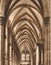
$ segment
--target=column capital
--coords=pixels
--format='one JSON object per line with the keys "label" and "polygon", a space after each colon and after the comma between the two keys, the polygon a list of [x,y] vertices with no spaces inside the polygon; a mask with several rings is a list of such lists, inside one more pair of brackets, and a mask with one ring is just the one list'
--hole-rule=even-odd
{"label": "column capital", "polygon": [[39,39],[37,43],[42,44],[44,43],[44,39]]}
{"label": "column capital", "polygon": [[39,46],[43,47],[44,45],[44,39],[39,39],[37,43],[37,46]]}
{"label": "column capital", "polygon": [[49,23],[50,17],[44,17],[45,26],[46,25],[50,24]]}
{"label": "column capital", "polygon": [[4,24],[5,18],[4,16],[0,16],[0,24]]}

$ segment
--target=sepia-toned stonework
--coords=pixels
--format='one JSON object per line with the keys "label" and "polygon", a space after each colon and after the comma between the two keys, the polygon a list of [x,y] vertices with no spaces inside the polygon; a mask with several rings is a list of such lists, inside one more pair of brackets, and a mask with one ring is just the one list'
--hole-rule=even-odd
{"label": "sepia-toned stonework", "polygon": [[50,13],[51,15],[50,10],[51,12],[50,7],[51,7],[50,4],[50,0],[0,0],[0,65],[51,65],[51,55],[50,57],[51,51],[51,20]]}

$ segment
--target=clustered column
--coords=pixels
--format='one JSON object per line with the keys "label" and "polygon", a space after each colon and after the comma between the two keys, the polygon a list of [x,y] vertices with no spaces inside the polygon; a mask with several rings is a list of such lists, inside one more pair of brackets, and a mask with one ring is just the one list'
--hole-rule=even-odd
{"label": "clustered column", "polygon": [[50,61],[49,63],[50,57],[50,26],[49,21],[49,17],[47,17],[44,19],[45,23],[45,37],[44,50],[44,65],[50,65]]}
{"label": "clustered column", "polygon": [[44,65],[44,45],[42,44],[42,40],[41,42],[37,44],[37,54],[36,52],[38,60],[35,60],[39,63],[36,65]]}
{"label": "clustered column", "polygon": [[8,27],[6,25],[5,32],[5,38],[4,49],[4,65],[8,65]]}
{"label": "clustered column", "polygon": [[37,44],[36,51],[36,65],[39,65],[39,46]]}
{"label": "clustered column", "polygon": [[39,53],[40,57],[40,65],[44,65],[44,48],[42,44],[41,44],[39,48],[40,54]]}
{"label": "clustered column", "polygon": [[17,50],[16,52],[17,49],[15,45],[16,44],[13,40],[12,38],[12,34],[11,32],[10,37],[9,48],[9,65],[18,65],[17,62],[17,54],[16,56]]}
{"label": "clustered column", "polygon": [[8,26],[6,24],[5,33],[6,31],[5,37],[4,50],[4,65],[18,65],[18,60],[17,62],[18,58],[17,60],[17,54],[15,53],[17,53],[16,49],[17,51],[16,45],[14,44],[16,44],[13,39],[12,34],[11,32],[10,34],[10,30]]}
{"label": "clustered column", "polygon": [[10,38],[9,47],[9,65],[12,65],[12,38],[10,34]]}
{"label": "clustered column", "polygon": [[4,42],[3,43],[4,40],[4,17],[2,16],[0,16],[0,65],[3,65],[3,49],[4,47],[3,48]]}
{"label": "clustered column", "polygon": [[12,53],[12,65],[18,65],[18,60],[16,52],[15,51],[17,50],[14,50],[15,46],[13,46]]}

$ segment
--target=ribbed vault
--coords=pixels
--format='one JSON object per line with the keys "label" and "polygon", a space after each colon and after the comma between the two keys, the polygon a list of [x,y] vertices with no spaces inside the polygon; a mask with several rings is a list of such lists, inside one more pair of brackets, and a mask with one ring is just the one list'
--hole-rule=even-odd
{"label": "ribbed vault", "polygon": [[[43,37],[42,34],[43,20],[43,12],[42,1],[40,4],[39,0],[11,0],[10,4],[7,11],[7,15],[5,16],[7,16],[9,20],[9,24],[11,28],[11,32],[12,31],[17,42],[16,42],[21,52],[24,48],[25,48],[26,45],[26,47],[30,52],[34,50],[36,47],[36,45],[37,41]],[[41,1],[42,0],[40,0],[40,1]]]}

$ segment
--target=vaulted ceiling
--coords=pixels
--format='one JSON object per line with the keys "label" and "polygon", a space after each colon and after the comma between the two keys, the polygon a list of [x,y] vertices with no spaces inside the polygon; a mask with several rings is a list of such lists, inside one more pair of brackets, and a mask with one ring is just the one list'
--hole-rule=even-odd
{"label": "vaulted ceiling", "polygon": [[[27,0],[29,1],[25,0],[21,0],[19,1],[12,1],[11,5],[10,6],[8,11],[9,15],[9,20],[10,20],[9,24],[11,25],[11,29],[13,30],[13,34],[14,34],[16,41],[17,39],[17,44],[20,49],[23,50],[21,49],[25,48],[26,45],[27,49],[31,50],[32,52],[32,48],[33,50],[36,46],[36,43],[38,39],[41,39],[42,35],[42,31],[43,17],[43,10],[39,2],[40,1]],[[40,20],[41,18],[41,22]]]}
{"label": "vaulted ceiling", "polygon": [[30,52],[36,48],[36,45],[37,41],[43,37],[42,34],[42,32],[43,28],[42,30],[44,22],[43,20],[44,14],[44,9],[45,11],[44,6],[44,4],[43,6],[44,1],[38,0],[5,0],[5,3],[7,1],[6,5],[4,4],[3,8],[5,5],[4,11],[5,9],[5,13],[4,14],[7,20],[8,21],[12,31],[16,40],[18,46],[21,52],[24,48],[25,50],[25,45],[26,47]]}

